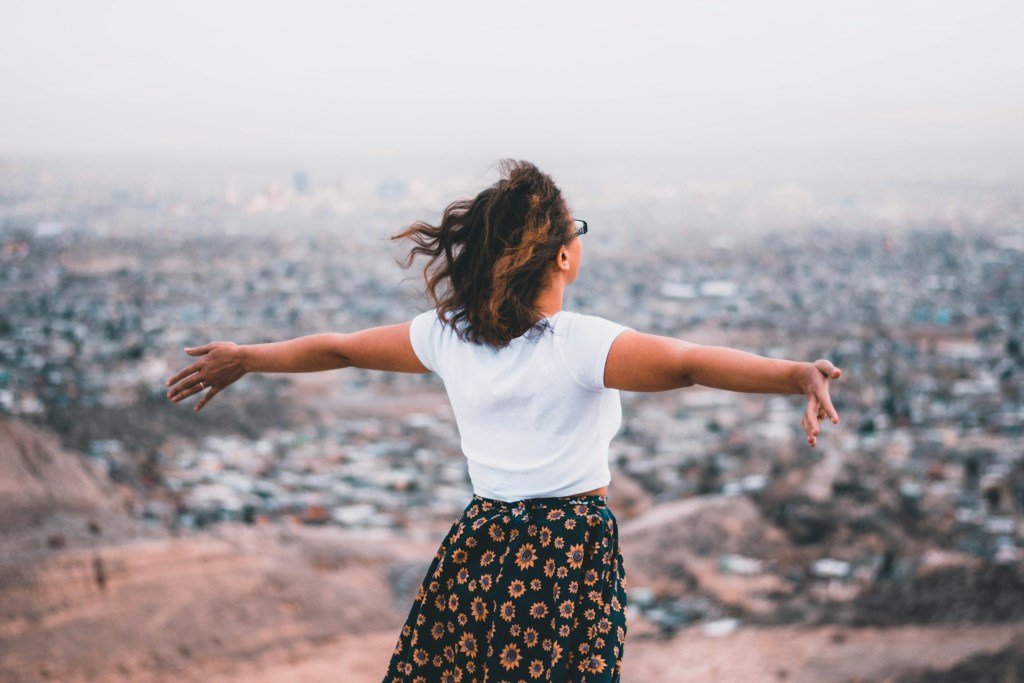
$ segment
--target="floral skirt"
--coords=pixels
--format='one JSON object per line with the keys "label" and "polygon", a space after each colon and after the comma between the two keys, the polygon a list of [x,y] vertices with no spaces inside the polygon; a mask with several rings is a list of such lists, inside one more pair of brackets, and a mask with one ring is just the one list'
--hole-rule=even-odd
{"label": "floral skirt", "polygon": [[428,570],[396,643],[384,683],[488,683],[546,681],[619,682],[626,629],[626,577],[618,540],[618,523],[603,495],[533,498],[507,502],[475,495],[443,540]]}

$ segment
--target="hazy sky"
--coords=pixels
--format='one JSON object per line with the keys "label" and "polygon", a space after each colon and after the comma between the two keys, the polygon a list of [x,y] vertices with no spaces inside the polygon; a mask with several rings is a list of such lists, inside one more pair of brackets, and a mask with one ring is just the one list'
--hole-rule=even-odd
{"label": "hazy sky", "polygon": [[377,2],[119,2],[0,2],[0,155],[88,153],[263,157],[524,156],[538,155],[825,154],[827,149],[924,161],[929,154],[948,163],[1018,164],[1024,150],[1024,2],[983,0],[742,2],[714,1]]}

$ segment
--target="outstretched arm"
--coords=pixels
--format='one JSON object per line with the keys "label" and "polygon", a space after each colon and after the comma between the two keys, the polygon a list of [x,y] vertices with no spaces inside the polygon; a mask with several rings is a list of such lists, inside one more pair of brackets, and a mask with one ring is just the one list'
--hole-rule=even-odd
{"label": "outstretched arm", "polygon": [[809,401],[802,420],[810,443],[813,447],[820,430],[818,421],[828,416],[835,425],[840,419],[832,404],[828,391],[828,379],[839,379],[841,371],[825,358],[812,363],[769,358],[726,347],[702,345],[674,338],[628,330],[617,336],[610,349],[605,368],[605,386],[632,391],[662,391],[696,385],[748,393],[803,394]]}
{"label": "outstretched arm", "polygon": [[682,369],[696,384],[725,390],[748,393],[801,394],[803,390],[799,380],[810,364],[806,362],[769,358],[727,347],[695,345],[681,354]]}
{"label": "outstretched arm", "polygon": [[313,372],[353,367],[368,369],[418,373],[430,372],[421,363],[413,350],[409,335],[410,321],[398,324],[369,328],[352,333],[324,333],[304,336],[280,342],[240,345],[233,342],[213,342],[197,347],[185,348],[188,354],[199,358],[167,380],[168,398],[175,402],[199,392],[207,390],[195,407],[197,411],[216,394],[249,372],[281,372],[290,373]]}
{"label": "outstretched arm", "polygon": [[378,370],[421,373],[430,371],[419,362],[412,348],[409,331],[410,321],[403,323],[369,328],[352,333],[324,333],[305,336],[285,341],[241,346],[242,365],[246,372],[313,372],[351,367]]}

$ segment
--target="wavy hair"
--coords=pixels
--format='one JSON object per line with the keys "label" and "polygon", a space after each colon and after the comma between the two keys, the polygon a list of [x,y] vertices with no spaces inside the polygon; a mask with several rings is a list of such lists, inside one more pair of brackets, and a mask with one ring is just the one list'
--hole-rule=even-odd
{"label": "wavy hair", "polygon": [[535,329],[541,333],[549,326],[534,302],[553,272],[551,266],[561,247],[571,242],[573,223],[569,209],[553,179],[528,161],[502,159],[497,163],[502,178],[473,198],[456,200],[445,207],[439,226],[418,220],[393,236],[391,240],[411,239],[415,244],[400,267],[407,269],[418,254],[429,257],[423,273],[428,295],[442,321],[453,327],[461,340],[503,348],[512,340]]}

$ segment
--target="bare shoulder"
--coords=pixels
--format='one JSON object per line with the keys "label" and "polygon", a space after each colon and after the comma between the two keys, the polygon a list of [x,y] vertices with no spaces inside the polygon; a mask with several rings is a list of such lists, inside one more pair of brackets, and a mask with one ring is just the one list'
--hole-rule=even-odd
{"label": "bare shoulder", "polygon": [[646,392],[664,391],[691,386],[695,383],[685,374],[685,363],[682,357],[687,350],[700,345],[672,337],[645,333],[630,328],[617,336],[610,347],[605,367],[604,383],[606,387],[629,391]]}

